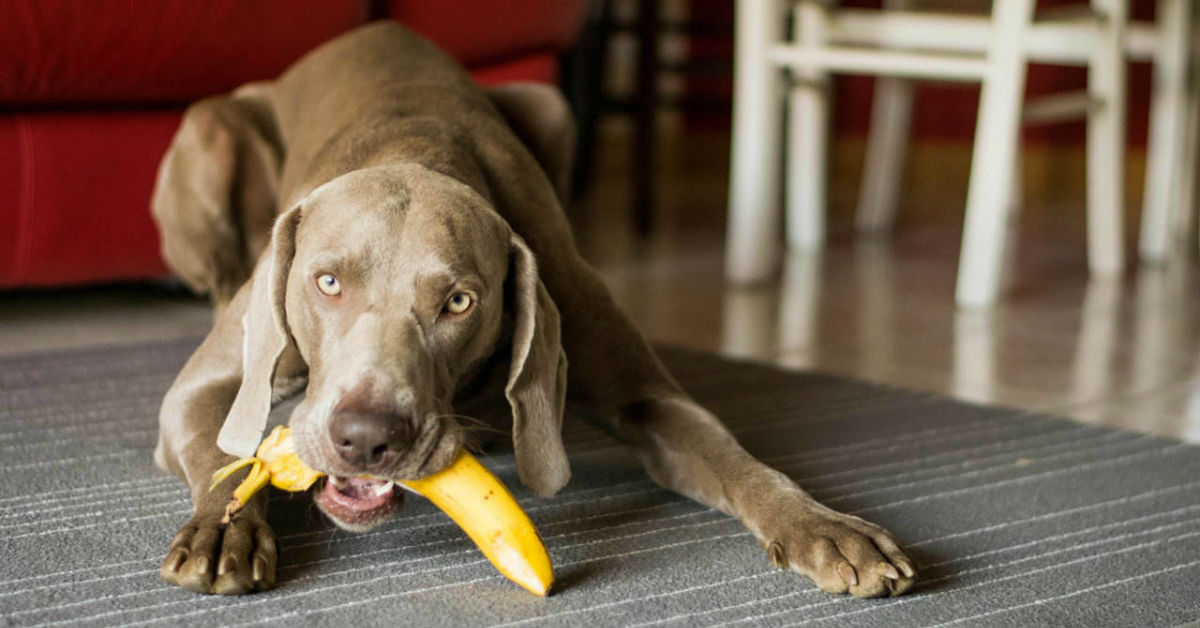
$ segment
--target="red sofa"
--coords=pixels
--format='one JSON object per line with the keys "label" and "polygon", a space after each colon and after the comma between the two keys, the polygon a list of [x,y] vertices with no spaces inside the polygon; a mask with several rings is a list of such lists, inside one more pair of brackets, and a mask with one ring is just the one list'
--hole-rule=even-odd
{"label": "red sofa", "polygon": [[189,101],[232,90],[242,83],[276,76],[300,55],[326,40],[373,19],[394,19],[428,36],[461,61],[484,85],[514,80],[557,81],[558,55],[572,44],[583,17],[586,0],[291,0],[103,0],[6,0],[0,3],[0,288],[61,285],[165,276],[166,272],[148,206],[157,165]]}

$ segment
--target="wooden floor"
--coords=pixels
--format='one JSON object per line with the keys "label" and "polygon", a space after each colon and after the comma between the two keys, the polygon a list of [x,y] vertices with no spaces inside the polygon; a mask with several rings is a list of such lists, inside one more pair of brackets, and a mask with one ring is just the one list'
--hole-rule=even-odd
{"label": "wooden floor", "polygon": [[[656,229],[647,240],[633,236],[628,208],[626,128],[618,122],[605,125],[593,183],[570,213],[582,250],[600,269],[623,308],[652,340],[937,392],[980,403],[1008,405],[1200,441],[1200,284],[1189,256],[1157,269],[1132,269],[1118,281],[1091,280],[1087,275],[1082,200],[1082,154],[1065,149],[1031,148],[1025,160],[1026,201],[1003,303],[990,312],[963,312],[954,308],[953,291],[970,147],[929,145],[914,147],[906,175],[907,191],[901,223],[891,236],[857,236],[849,229],[862,146],[852,141],[837,143],[833,165],[830,242],[823,254],[792,254],[778,280],[750,288],[725,285],[721,274],[728,159],[727,135],[720,132],[685,132],[667,123],[661,147],[660,194]],[[137,285],[82,290],[0,294],[0,354],[107,343],[118,343],[203,333],[211,317],[205,304],[168,287]],[[1140,174],[1140,155],[1130,154],[1131,180]],[[1136,190],[1130,191],[1131,207],[1137,204]]]}

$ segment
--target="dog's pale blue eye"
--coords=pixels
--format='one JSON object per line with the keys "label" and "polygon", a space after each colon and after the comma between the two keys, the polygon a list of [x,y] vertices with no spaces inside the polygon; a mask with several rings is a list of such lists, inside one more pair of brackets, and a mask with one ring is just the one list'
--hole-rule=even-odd
{"label": "dog's pale blue eye", "polygon": [[450,314],[460,314],[468,310],[472,304],[472,299],[470,295],[463,292],[453,294],[447,301],[445,308]]}
{"label": "dog's pale blue eye", "polygon": [[341,293],[340,282],[331,274],[322,274],[317,279],[318,288],[326,295],[335,296]]}

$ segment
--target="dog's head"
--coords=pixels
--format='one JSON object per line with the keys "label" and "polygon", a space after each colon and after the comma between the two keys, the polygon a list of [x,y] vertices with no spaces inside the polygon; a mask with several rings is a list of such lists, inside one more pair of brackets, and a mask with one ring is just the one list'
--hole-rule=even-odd
{"label": "dog's head", "polygon": [[276,220],[270,246],[256,269],[244,320],[243,382],[218,442],[224,450],[241,455],[259,439],[269,410],[275,366],[290,343],[308,365],[308,390],[289,420],[297,452],[306,463],[331,477],[319,490],[317,502],[338,524],[351,529],[368,529],[396,510],[401,494],[391,483],[359,478],[414,479],[436,472],[451,462],[464,441],[463,429],[452,415],[451,401],[458,386],[501,352],[510,362],[505,393],[512,410],[515,453],[521,481],[541,495],[554,494],[570,476],[560,434],[567,364],[560,344],[558,312],[539,278],[532,252],[482,196],[458,181],[417,165],[361,169],[326,183]]}

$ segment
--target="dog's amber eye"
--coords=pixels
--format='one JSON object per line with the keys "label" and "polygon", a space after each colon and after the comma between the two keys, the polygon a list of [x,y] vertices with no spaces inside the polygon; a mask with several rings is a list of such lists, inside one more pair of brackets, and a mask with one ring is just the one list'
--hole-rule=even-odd
{"label": "dog's amber eye", "polygon": [[331,274],[326,273],[318,276],[316,282],[319,290],[326,295],[333,296],[339,295],[341,291],[340,283],[336,277]]}
{"label": "dog's amber eye", "polygon": [[472,297],[468,293],[462,292],[456,292],[447,300],[444,307],[445,311],[451,314],[460,314],[464,313],[471,308],[473,301]]}

